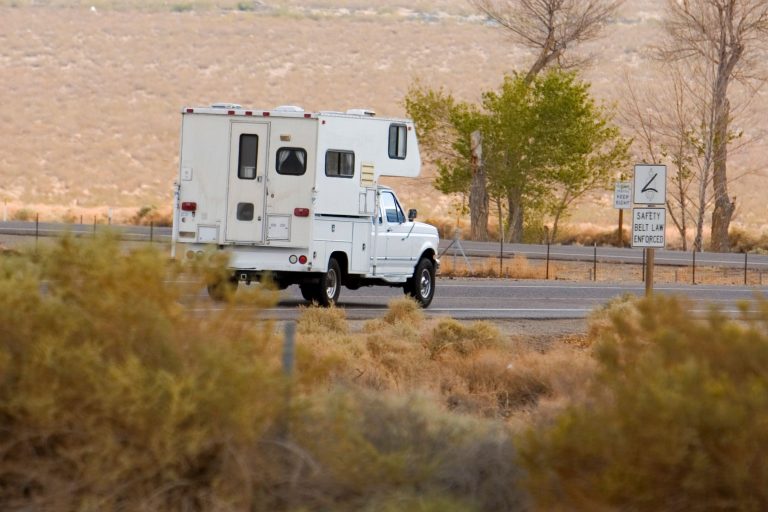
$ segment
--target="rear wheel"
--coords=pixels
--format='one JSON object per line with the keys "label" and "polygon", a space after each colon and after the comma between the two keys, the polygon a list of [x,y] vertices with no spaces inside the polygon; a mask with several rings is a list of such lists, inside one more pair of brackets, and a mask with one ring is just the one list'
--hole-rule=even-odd
{"label": "rear wheel", "polygon": [[215,301],[223,301],[236,292],[239,281],[235,274],[226,279],[222,279],[207,285],[207,291],[210,298]]}
{"label": "rear wheel", "polygon": [[428,258],[422,258],[416,266],[413,277],[408,280],[404,287],[404,292],[415,299],[424,308],[428,307],[431,303],[434,296],[435,288],[435,272],[433,262]]}
{"label": "rear wheel", "polygon": [[341,274],[340,267],[335,258],[330,258],[328,266],[328,270],[321,277],[319,283],[315,284],[304,284],[300,285],[301,293],[305,300],[317,302],[321,306],[327,307],[335,303],[339,298],[341,286]]}
{"label": "rear wheel", "polygon": [[341,286],[341,275],[340,266],[334,257],[329,260],[328,270],[322,277],[320,281],[318,293],[318,301],[320,305],[327,307],[335,303],[339,298]]}

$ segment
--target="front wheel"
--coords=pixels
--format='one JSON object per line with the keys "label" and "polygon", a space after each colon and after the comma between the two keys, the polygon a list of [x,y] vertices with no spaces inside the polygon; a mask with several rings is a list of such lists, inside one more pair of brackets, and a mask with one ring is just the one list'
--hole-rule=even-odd
{"label": "front wheel", "polygon": [[424,308],[428,307],[431,303],[434,296],[435,288],[435,271],[433,262],[428,258],[422,258],[416,266],[413,277],[408,280],[404,288],[405,293],[413,298]]}

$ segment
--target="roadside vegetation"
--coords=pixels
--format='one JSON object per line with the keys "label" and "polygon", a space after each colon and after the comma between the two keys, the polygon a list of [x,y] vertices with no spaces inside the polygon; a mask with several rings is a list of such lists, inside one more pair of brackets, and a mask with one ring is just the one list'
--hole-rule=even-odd
{"label": "roadside vegetation", "polygon": [[258,287],[237,291],[221,308],[209,309],[201,291],[225,269],[217,259],[170,265],[162,254],[151,249],[127,252],[110,238],[84,241],[66,238],[36,254],[22,252],[0,256],[0,510],[191,510],[338,511],[661,510],[706,510],[713,503],[726,510],[764,510],[768,505],[767,429],[768,412],[768,305],[764,302],[735,322],[716,312],[692,319],[677,299],[642,301],[623,296],[593,314],[587,334],[543,340],[510,338],[492,323],[428,317],[410,299],[394,299],[381,317],[361,324],[348,321],[342,308],[304,307],[297,328],[295,367],[290,377],[282,370],[282,329],[260,313],[277,300],[276,292]]}

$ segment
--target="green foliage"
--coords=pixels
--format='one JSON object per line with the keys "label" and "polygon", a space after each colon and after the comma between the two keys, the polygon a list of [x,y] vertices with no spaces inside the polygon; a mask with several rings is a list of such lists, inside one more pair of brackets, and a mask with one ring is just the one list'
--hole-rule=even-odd
{"label": "green foliage", "polygon": [[604,186],[615,170],[625,165],[628,159],[629,141],[622,138],[607,109],[596,104],[589,92],[589,84],[579,80],[576,74],[557,70],[551,70],[528,81],[521,75],[506,76],[498,91],[488,91],[483,94],[482,106],[459,102],[443,90],[431,90],[417,83],[411,89],[405,99],[406,110],[414,120],[426,150],[438,167],[437,188],[446,193],[468,193],[471,180],[470,134],[479,129],[483,137],[483,159],[489,193],[494,197],[506,200],[508,210],[521,208],[525,211],[549,215],[557,223],[567,212],[572,203],[589,191]]}
{"label": "green foliage", "polygon": [[522,451],[530,473],[531,490],[542,508],[553,510],[765,510],[768,506],[768,346],[768,302],[762,301],[754,312],[745,313],[738,323],[713,310],[703,319],[691,318],[687,304],[668,297],[641,301],[633,311],[626,312],[632,302],[623,300],[610,310],[611,325],[598,330],[597,353],[600,369],[587,404],[567,410],[550,428],[530,431]]}

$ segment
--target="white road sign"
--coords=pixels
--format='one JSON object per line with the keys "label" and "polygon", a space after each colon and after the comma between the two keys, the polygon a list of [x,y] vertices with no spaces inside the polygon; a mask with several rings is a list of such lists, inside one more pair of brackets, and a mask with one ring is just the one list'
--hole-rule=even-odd
{"label": "white road sign", "polygon": [[644,247],[645,248],[665,248],[666,208],[633,208],[632,235],[632,241],[631,246],[634,248]]}
{"label": "white road sign", "polygon": [[630,209],[632,205],[631,183],[627,181],[615,183],[614,198],[614,209]]}
{"label": "white road sign", "polygon": [[666,165],[653,165],[639,164],[634,167],[633,199],[635,204],[656,205],[664,205],[666,202]]}

